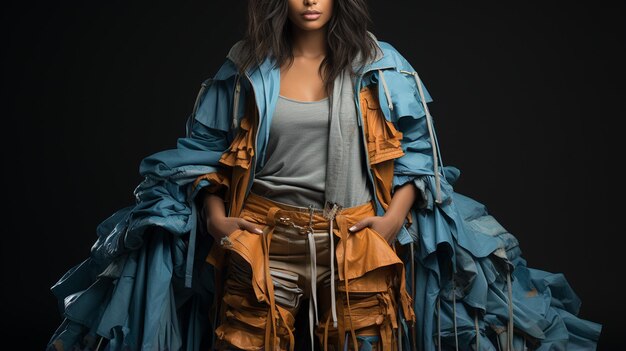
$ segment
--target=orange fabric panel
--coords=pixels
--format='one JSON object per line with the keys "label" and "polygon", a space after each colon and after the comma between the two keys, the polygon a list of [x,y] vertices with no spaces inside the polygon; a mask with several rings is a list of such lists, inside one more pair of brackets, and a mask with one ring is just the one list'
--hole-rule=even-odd
{"label": "orange fabric panel", "polygon": [[[396,318],[397,308],[402,308],[405,318],[410,322],[415,321],[412,297],[408,294],[404,277],[404,266],[392,247],[375,231],[368,227],[356,233],[348,233],[347,228],[366,216],[376,215],[372,205],[345,209],[336,218],[337,224],[333,232],[339,240],[335,252],[340,279],[345,285],[339,284],[338,292],[341,296],[339,328],[326,327],[318,330],[318,336],[323,340],[338,341],[340,346],[345,344],[345,330],[353,330],[358,333],[372,333],[372,325],[378,325],[382,350],[392,350],[395,346]],[[217,271],[221,271],[225,260],[235,255],[247,262],[252,270],[250,292],[247,299],[225,290],[223,296],[219,286],[217,293],[224,297],[222,308],[230,306],[237,310],[250,309],[253,316],[231,311],[223,314],[225,324],[217,328],[218,339],[247,340],[243,343],[238,343],[238,348],[245,345],[251,350],[269,346],[268,342],[279,343],[292,337],[293,316],[288,311],[274,303],[272,287],[268,285],[267,251],[274,223],[264,223],[266,235],[258,235],[241,229],[229,234],[224,246],[216,243],[205,260],[215,266]],[[401,146],[402,133],[396,129],[393,123],[386,120],[380,108],[375,90],[371,85],[361,89],[360,98],[364,129],[377,198],[386,211],[392,199],[391,189],[393,180],[394,159],[404,155]],[[245,193],[250,177],[250,168],[255,152],[254,140],[258,126],[259,118],[252,94],[246,105],[246,111],[240,125],[240,131],[219,161],[231,170],[229,179],[223,174],[204,175],[216,187],[223,186],[228,188],[225,201],[229,202],[230,216],[239,217],[245,202]],[[246,329],[255,332],[243,337],[233,323],[240,327],[242,323],[247,325]],[[256,309],[255,304],[265,304],[265,316],[262,309]],[[260,325],[274,325],[264,330],[259,330]],[[248,220],[259,223],[259,216]],[[280,349],[286,346],[273,344]],[[280,326],[281,320],[288,325]],[[410,212],[406,218],[411,222]],[[372,307],[380,313],[373,313]],[[266,204],[256,204],[262,208]]]}
{"label": "orange fabric panel", "polygon": [[[380,107],[377,93],[375,85],[369,85],[361,89],[360,94],[360,103],[363,120],[363,125],[369,156],[370,166],[374,174],[374,178],[376,195],[384,210],[387,210],[392,198],[392,189],[394,170],[394,159],[401,157],[405,154],[401,146],[401,141],[403,134],[396,128],[392,122],[386,119]],[[407,215],[408,225],[412,224],[412,218],[410,210]]]}
{"label": "orange fabric panel", "polygon": [[223,153],[219,161],[222,164],[232,167],[232,173],[230,183],[230,191],[227,197],[230,204],[229,209],[229,216],[237,217],[243,207],[243,203],[248,183],[250,180],[250,168],[253,157],[255,154],[255,137],[258,126],[258,113],[253,94],[250,94],[246,102],[246,110],[240,122],[240,128],[239,132],[231,144],[230,149]]}

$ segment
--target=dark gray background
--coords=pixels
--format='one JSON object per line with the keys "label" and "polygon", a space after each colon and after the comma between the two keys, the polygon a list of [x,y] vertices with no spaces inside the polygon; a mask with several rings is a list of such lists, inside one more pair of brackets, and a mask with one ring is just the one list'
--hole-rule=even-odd
{"label": "dark gray background", "polygon": [[[520,240],[523,253],[530,267],[564,274],[583,302],[580,316],[604,324],[600,350],[617,349],[619,321],[625,312],[620,289],[622,227],[618,227],[622,197],[621,153],[617,150],[623,137],[616,123],[624,117],[625,10],[618,2],[572,4],[543,1],[435,1],[371,1],[375,36],[394,45],[419,72],[435,101],[431,104],[445,164],[458,166],[463,174],[454,189],[485,203],[492,214]],[[98,224],[118,209],[133,203],[132,190],[141,180],[137,172],[140,160],[152,153],[175,146],[176,139],[184,134],[184,123],[201,82],[215,73],[231,45],[242,36],[245,25],[245,1],[184,1],[140,4],[114,1],[56,5],[52,2],[5,4],[2,13],[2,146],[4,204],[2,246],[3,288],[2,331],[24,346],[19,349],[42,349],[61,319],[49,288],[72,266],[87,258]]]}

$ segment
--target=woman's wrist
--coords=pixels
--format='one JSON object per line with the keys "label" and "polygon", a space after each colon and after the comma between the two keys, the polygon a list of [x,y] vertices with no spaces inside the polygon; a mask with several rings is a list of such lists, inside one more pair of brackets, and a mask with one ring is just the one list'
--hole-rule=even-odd
{"label": "woman's wrist", "polygon": [[394,226],[395,227],[401,227],[404,223],[404,219],[407,215],[402,215],[396,212],[387,212],[381,217],[385,218],[391,222]]}
{"label": "woman's wrist", "polygon": [[206,218],[210,218],[215,219],[226,217],[226,212],[223,198],[218,195],[211,193],[207,193],[204,198],[204,206],[205,214]]}

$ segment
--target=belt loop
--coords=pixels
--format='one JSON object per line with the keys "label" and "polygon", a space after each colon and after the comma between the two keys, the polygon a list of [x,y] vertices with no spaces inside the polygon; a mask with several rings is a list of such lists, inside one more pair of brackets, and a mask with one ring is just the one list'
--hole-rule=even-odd
{"label": "belt loop", "polygon": [[277,212],[281,209],[278,207],[273,206],[268,210],[267,217],[267,221],[268,225],[273,226],[276,224],[276,216]]}

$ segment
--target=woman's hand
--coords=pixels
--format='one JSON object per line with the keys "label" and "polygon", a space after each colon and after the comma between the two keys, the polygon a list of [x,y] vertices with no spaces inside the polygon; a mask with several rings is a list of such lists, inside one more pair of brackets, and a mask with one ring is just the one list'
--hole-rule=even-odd
{"label": "woman's hand", "polygon": [[255,226],[257,225],[248,221],[243,218],[237,217],[228,217],[223,215],[221,216],[213,216],[207,219],[207,229],[216,240],[221,240],[221,238],[225,237],[239,229],[248,231],[252,233],[262,234],[262,230]]}
{"label": "woman's hand", "polygon": [[356,232],[366,227],[369,227],[380,234],[387,242],[391,245],[395,239],[396,235],[403,225],[404,223],[404,218],[391,214],[386,214],[383,216],[371,216],[362,219],[349,228],[349,232]]}
{"label": "woman's hand", "polygon": [[250,222],[242,218],[236,217],[227,217],[225,214],[224,200],[220,196],[213,194],[208,194],[204,200],[204,212],[206,220],[206,226],[209,233],[218,241],[239,229],[246,230],[252,233],[262,234],[262,230],[256,227],[256,224]]}
{"label": "woman's hand", "polygon": [[417,189],[412,182],[408,182],[396,188],[392,196],[391,203],[383,216],[372,216],[364,218],[351,227],[348,231],[355,232],[365,227],[370,227],[381,235],[388,243],[392,244],[397,234],[403,225],[409,211],[417,196]]}

